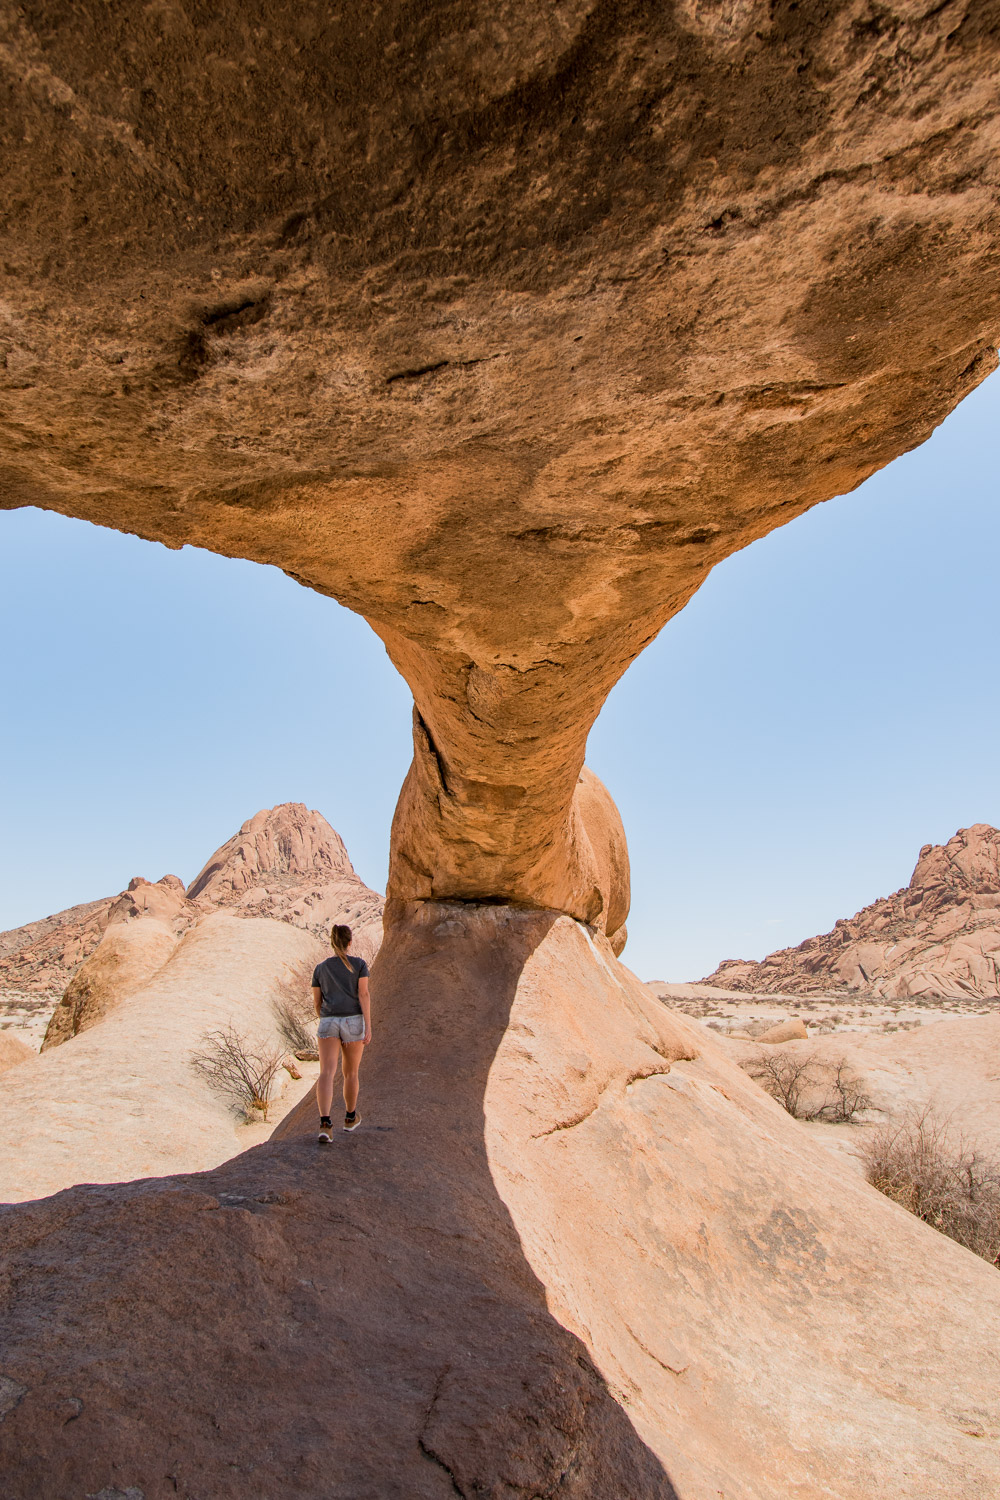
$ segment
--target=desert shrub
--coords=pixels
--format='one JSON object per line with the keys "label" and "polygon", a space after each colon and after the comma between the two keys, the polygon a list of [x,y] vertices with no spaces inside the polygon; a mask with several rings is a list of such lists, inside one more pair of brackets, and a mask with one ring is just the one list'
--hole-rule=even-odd
{"label": "desert shrub", "polygon": [[316,1020],[311,996],[310,983],[312,971],[303,969],[287,981],[279,984],[272,1005],[278,1030],[292,1052],[298,1057],[314,1058],[318,1056],[315,1030]]}
{"label": "desert shrub", "polygon": [[912,1111],[901,1120],[878,1128],[861,1146],[868,1181],[896,1203],[994,1265],[1000,1265],[1000,1161],[974,1147],[945,1120],[940,1119],[929,1107]]}
{"label": "desert shrub", "polygon": [[803,1098],[815,1083],[818,1062],[814,1053],[804,1053],[771,1047],[763,1047],[742,1063],[743,1068],[756,1081],[794,1117],[799,1119],[808,1117]]}
{"label": "desert shrub", "polygon": [[315,1019],[311,1007],[308,1012],[287,998],[281,997],[272,1002],[278,1030],[292,1052],[297,1055],[304,1053],[311,1054],[316,1052]]}
{"label": "desert shrub", "polygon": [[845,1058],[826,1065],[822,1072],[822,1086],[828,1097],[810,1117],[836,1123],[853,1123],[859,1115],[876,1110],[874,1101],[868,1093],[864,1079],[856,1073]]}
{"label": "desert shrub", "polygon": [[212,1088],[240,1110],[247,1121],[252,1121],[258,1111],[266,1122],[276,1076],[282,1065],[284,1053],[264,1043],[253,1043],[231,1026],[207,1033],[201,1038],[198,1051],[191,1055],[191,1064]]}
{"label": "desert shrub", "polygon": [[742,1064],[745,1070],[796,1119],[848,1123],[853,1123],[859,1115],[875,1108],[864,1082],[845,1059],[827,1062],[813,1052],[802,1052],[775,1046],[762,1047]]}

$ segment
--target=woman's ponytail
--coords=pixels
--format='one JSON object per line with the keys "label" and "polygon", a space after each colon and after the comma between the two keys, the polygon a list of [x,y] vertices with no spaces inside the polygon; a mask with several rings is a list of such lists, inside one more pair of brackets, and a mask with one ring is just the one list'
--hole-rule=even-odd
{"label": "woman's ponytail", "polygon": [[337,924],[332,927],[330,936],[331,946],[347,967],[353,971],[353,967],[350,963],[347,956],[352,938],[352,931],[349,926],[342,924]]}

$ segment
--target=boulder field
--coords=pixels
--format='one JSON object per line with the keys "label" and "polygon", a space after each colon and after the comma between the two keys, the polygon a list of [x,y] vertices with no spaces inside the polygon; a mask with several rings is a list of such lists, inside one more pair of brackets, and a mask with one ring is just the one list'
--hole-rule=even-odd
{"label": "boulder field", "polygon": [[427,902],[391,911],[386,940],[372,974],[379,1026],[365,1070],[362,1129],[318,1148],[313,1104],[306,1100],[267,1143],[209,1172],[71,1191],[3,1210],[3,1443],[9,1500],[136,1492],[148,1499],[235,1500],[249,1492],[332,1500],[547,1496],[578,1500],[816,1500],[978,1500],[1000,1486],[1000,1305],[997,1272],[880,1196],[769,1101],[702,1029],[670,1013],[616,961],[607,942],[560,914]]}

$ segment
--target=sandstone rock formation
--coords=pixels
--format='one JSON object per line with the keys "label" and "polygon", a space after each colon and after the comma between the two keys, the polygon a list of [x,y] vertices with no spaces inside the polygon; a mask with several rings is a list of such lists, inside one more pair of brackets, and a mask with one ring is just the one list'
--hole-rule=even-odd
{"label": "sandstone rock formation", "polygon": [[191,924],[192,916],[186,905],[183,884],[176,875],[167,875],[154,883],[137,876],[121,894],[85,903],[16,929],[0,932],[0,1006],[9,1014],[20,1008],[30,1023],[39,1014],[47,1021],[82,963],[94,953],[110,926],[143,918],[159,920],[178,933]]}
{"label": "sandstone rock formation", "polygon": [[[724,556],[861,480],[923,437],[996,363],[1000,32],[987,0],[891,9],[862,0],[781,5],[411,4],[276,7],[267,0],[119,8],[83,0],[64,16],[27,8],[3,17],[0,56],[10,94],[0,124],[0,188],[12,209],[5,223],[0,504],[42,506],[178,546],[193,544],[274,565],[367,616],[415,693],[414,756],[393,824],[389,893],[397,947],[377,960],[393,1021],[371,1067],[382,1123],[318,1169],[310,1142],[291,1136],[193,1182],[83,1190],[3,1216],[11,1245],[4,1376],[23,1394],[3,1421],[17,1499],[42,1492],[245,1495],[248,1485],[305,1496],[428,1495],[658,1498],[688,1485],[687,1500],[805,1496],[934,1500],[995,1490],[996,1275],[845,1176],[840,1207],[820,1192],[798,1133],[722,1059],[674,1061],[677,1031],[612,963],[625,918],[624,854],[605,795],[581,776],[589,728],[614,681]],[[555,970],[525,1010],[551,1064],[497,1086],[510,1111],[486,1122],[503,1206],[487,1169],[481,1106],[491,1064],[535,949]],[[352,1369],[340,1403],[315,1402],[315,1351]],[[603,1050],[614,1035],[633,1077]]]}
{"label": "sandstone rock formation", "polygon": [[0,932],[0,997],[5,1015],[17,1010],[25,1013],[28,1021],[40,1014],[46,1022],[80,964],[95,950],[108,924],[108,914],[116,898],[105,899],[81,904],[19,928]]}
{"label": "sandstone rock formation", "polygon": [[[179,937],[206,913],[225,909],[237,915],[267,916],[301,927],[326,941],[333,921],[347,921],[354,929],[355,949],[371,960],[381,940],[382,899],[356,875],[339,835],[320,814],[292,802],[259,812],[212,855],[187,892],[178,876],[168,874],[155,883],[136,876],[119,895],[79,906],[21,928],[0,933],[0,1003],[9,1008],[33,1004],[49,1021],[42,1047],[57,1045],[93,1017],[103,1015],[115,998],[137,988],[169,955],[162,929]],[[159,923],[142,927],[143,936],[126,936],[129,925]]]}
{"label": "sandstone rock formation", "polygon": [[865,477],[922,438],[996,363],[1000,286],[996,273],[997,27],[987,0],[887,12],[865,0],[774,9],[687,4],[620,11],[582,0],[554,10],[514,0],[500,21],[491,3],[300,6],[225,0],[197,20],[180,4],[119,12],[85,0],[57,25],[29,11],[3,21],[4,110],[0,190],[13,207],[5,228],[0,504],[43,506],[178,546],[194,544],[276,565],[369,618],[416,694],[415,754],[393,835],[392,895],[500,899],[557,908],[604,928],[609,920],[576,793],[588,730],[613,682],[721,558]]}
{"label": "sandstone rock formation", "polygon": [[117,923],[109,927],[94,952],[79,968],[64,993],[49,1022],[41,1051],[56,1046],[102,1020],[110,1009],[141,987],[162,969],[174,952],[178,941],[177,934],[164,923],[152,918],[143,918],[133,922]]}
{"label": "sandstone rock formation", "polygon": [[944,846],[923,846],[909,885],[861,910],[851,919],[838,921],[832,931],[771,955],[760,962],[727,960],[703,982],[720,988],[751,992],[801,994],[850,992],[888,998],[951,996],[1000,998],[1000,831],[982,823],[960,831]]}
{"label": "sandstone rock formation", "polygon": [[[113,928],[85,969],[94,969],[109,937],[114,945],[106,961],[113,984],[131,971],[132,985],[115,993],[113,1010],[90,1016],[80,1033],[3,1075],[0,1088],[0,1204],[44,1197],[80,1182],[106,1183],[215,1166],[240,1150],[239,1126],[230,1108],[191,1068],[190,1059],[205,1032],[233,1023],[247,1038],[278,1044],[272,1004],[289,984],[307,987],[312,966],[327,952],[315,937],[288,924],[214,913],[197,922],[179,941],[143,930],[160,924],[142,921],[124,929]],[[142,983],[143,960],[166,952],[169,960]],[[137,957],[129,943],[135,934],[142,949]],[[119,930],[130,946],[119,947]]]}
{"label": "sandstone rock formation", "polygon": [[807,1029],[801,1019],[795,1018],[764,1029],[757,1037],[757,1041],[769,1044],[778,1044],[793,1040],[806,1039],[808,1035]]}
{"label": "sandstone rock formation", "polygon": [[4,1072],[10,1068],[15,1066],[34,1057],[35,1053],[29,1046],[13,1033],[8,1031],[0,1031],[0,1072]]}
{"label": "sandstone rock formation", "polygon": [[[424,902],[398,912],[372,973],[381,1028],[366,1066],[367,1128],[318,1153],[311,1102],[285,1122],[272,1142],[204,1175],[73,1191],[0,1213],[5,1241],[2,1374],[23,1393],[3,1421],[10,1500],[114,1490],[231,1500],[254,1491],[327,1500],[547,1495],[569,1499],[808,1500],[977,1500],[1000,1485],[997,1273],[869,1188],[761,1093],[708,1036],[666,1010],[578,925],[553,913]],[[316,1401],[316,1357],[338,1369],[338,1400]]]}
{"label": "sandstone rock formation", "polygon": [[345,922],[353,928],[353,950],[372,960],[381,941],[382,899],[362,882],[354,870],[341,838],[321,815],[300,804],[288,803],[260,812],[243,824],[239,832],[212,855],[187,891],[187,898],[197,911],[230,910],[235,914],[277,918],[308,930],[327,944],[332,923]]}

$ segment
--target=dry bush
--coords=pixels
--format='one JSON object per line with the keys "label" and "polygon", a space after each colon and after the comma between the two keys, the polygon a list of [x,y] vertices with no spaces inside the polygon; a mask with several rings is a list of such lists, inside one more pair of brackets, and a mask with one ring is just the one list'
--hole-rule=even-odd
{"label": "dry bush", "polygon": [[859,1115],[875,1108],[864,1082],[845,1059],[826,1063],[814,1052],[806,1053],[768,1046],[761,1049],[742,1063],[743,1068],[796,1119],[840,1123],[853,1123]]}
{"label": "dry bush", "polygon": [[912,1111],[900,1122],[881,1126],[861,1146],[869,1182],[908,1211],[996,1266],[1000,1266],[1000,1161],[975,1148],[945,1120],[939,1119],[929,1107]]}
{"label": "dry bush", "polygon": [[814,1086],[818,1064],[816,1054],[787,1051],[769,1047],[763,1047],[740,1065],[756,1081],[795,1118],[800,1119],[809,1117],[803,1103],[805,1094]]}
{"label": "dry bush", "polygon": [[829,1097],[810,1118],[836,1123],[853,1123],[860,1114],[874,1111],[876,1107],[872,1098],[868,1093],[864,1079],[856,1073],[845,1058],[825,1065],[823,1069],[822,1085]]}
{"label": "dry bush", "polygon": [[278,985],[277,994],[272,1003],[278,1030],[294,1055],[301,1059],[314,1059],[318,1057],[315,1029],[316,1021],[310,987],[312,970],[301,969],[293,978]]}
{"label": "dry bush", "polygon": [[249,1123],[258,1111],[266,1122],[276,1076],[283,1063],[283,1052],[264,1044],[253,1044],[231,1025],[205,1034],[200,1041],[200,1050],[191,1056],[191,1064],[206,1080],[210,1086],[239,1108]]}

